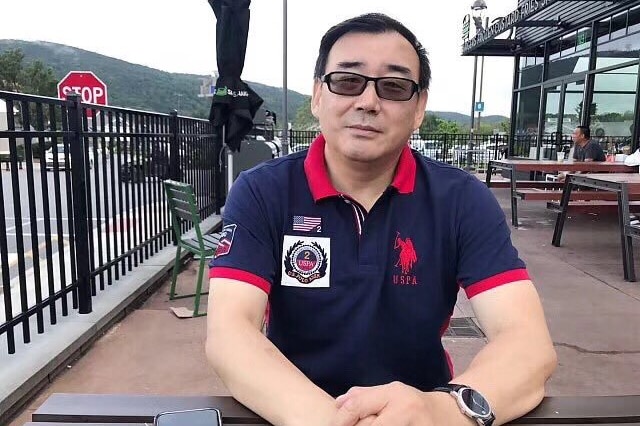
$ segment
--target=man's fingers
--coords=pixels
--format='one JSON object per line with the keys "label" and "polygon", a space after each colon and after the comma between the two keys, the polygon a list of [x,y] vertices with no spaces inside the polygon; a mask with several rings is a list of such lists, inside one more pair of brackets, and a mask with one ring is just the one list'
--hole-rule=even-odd
{"label": "man's fingers", "polygon": [[388,409],[381,412],[374,420],[371,424],[371,426],[404,426],[409,424],[403,421],[405,420],[402,416],[407,414],[405,413],[398,413]]}
{"label": "man's fingers", "polygon": [[389,397],[387,386],[376,386],[376,387],[353,389],[346,394],[338,397],[336,402],[338,409],[334,426],[353,426],[358,422],[368,417],[377,415],[387,404]]}
{"label": "man's fingers", "polygon": [[375,419],[376,421],[377,416],[373,415],[371,416],[369,416],[364,419],[360,420],[356,425],[357,426],[371,426],[375,424]]}

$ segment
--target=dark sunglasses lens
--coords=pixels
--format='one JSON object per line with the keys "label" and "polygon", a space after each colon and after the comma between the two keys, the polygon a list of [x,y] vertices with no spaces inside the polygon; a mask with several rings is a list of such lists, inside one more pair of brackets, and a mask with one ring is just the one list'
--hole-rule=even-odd
{"label": "dark sunglasses lens", "polygon": [[329,77],[328,84],[331,91],[337,94],[352,96],[361,94],[366,84],[366,80],[361,76],[348,73],[332,73]]}
{"label": "dark sunglasses lens", "polygon": [[413,84],[410,80],[395,78],[384,78],[377,81],[377,91],[379,96],[385,99],[392,100],[407,100],[411,98],[413,94]]}

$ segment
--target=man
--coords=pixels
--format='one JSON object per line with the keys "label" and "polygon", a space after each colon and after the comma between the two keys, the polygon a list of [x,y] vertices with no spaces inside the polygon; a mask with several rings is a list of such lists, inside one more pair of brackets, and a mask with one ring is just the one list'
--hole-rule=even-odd
{"label": "man", "polygon": [[601,146],[596,142],[591,139],[590,132],[590,128],[586,126],[577,126],[572,135],[572,139],[574,143],[574,148],[573,159],[577,161],[606,161],[606,156]]}
{"label": "man", "polygon": [[[423,121],[431,72],[426,53],[409,29],[385,15],[369,14],[348,20],[331,28],[322,39],[316,66],[311,107],[323,131],[307,150],[268,162],[240,175],[227,198],[224,214],[224,234],[212,264],[206,355],[234,397],[275,425],[446,425],[501,424],[530,411],[542,400],[545,382],[555,368],[556,358],[538,295],[511,241],[503,212],[489,190],[476,178],[459,169],[420,156],[408,147],[409,136]],[[455,376],[441,339],[453,312],[459,286],[464,288],[489,341],[465,372]],[[268,337],[260,333],[267,303],[269,307]],[[458,401],[456,394],[467,398],[468,405]],[[469,386],[464,391],[452,384]]]}

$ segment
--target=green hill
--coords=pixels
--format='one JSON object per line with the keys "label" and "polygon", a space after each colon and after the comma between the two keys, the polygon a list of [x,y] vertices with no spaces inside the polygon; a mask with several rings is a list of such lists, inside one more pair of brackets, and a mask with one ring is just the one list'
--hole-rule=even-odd
{"label": "green hill", "polygon": [[[444,120],[453,121],[463,126],[468,126],[470,122],[470,116],[465,114],[455,112],[443,111],[426,111],[430,114],[432,114],[439,118]],[[483,123],[498,124],[510,118],[500,115],[491,115],[485,116],[483,115],[481,119]]]}
{"label": "green hill", "polygon": [[[108,85],[109,105],[135,109],[159,112],[167,112],[178,108],[180,115],[207,118],[211,103],[211,98],[199,98],[201,79],[207,77],[202,75],[170,73],[120,60],[92,52],[68,46],[49,42],[32,42],[17,40],[0,40],[0,53],[8,49],[21,49],[25,56],[25,64],[38,59],[53,69],[57,78],[61,80],[70,70],[83,70],[92,71]],[[282,89],[253,82],[247,82],[264,100],[263,107],[275,111],[282,118]],[[308,96],[288,90],[288,120],[292,122],[300,105],[304,103]]]}

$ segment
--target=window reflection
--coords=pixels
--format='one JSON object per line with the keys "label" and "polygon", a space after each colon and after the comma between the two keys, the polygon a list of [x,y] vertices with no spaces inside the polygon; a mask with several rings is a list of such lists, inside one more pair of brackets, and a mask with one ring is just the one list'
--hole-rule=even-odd
{"label": "window reflection", "polygon": [[626,37],[620,38],[604,44],[598,45],[597,50],[596,68],[602,68],[617,65],[634,60],[637,60],[640,56],[640,33],[635,33]]}
{"label": "window reflection", "polygon": [[544,46],[539,46],[538,48],[522,53],[520,60],[520,70],[519,87],[525,87],[542,82],[542,71],[544,59]]}
{"label": "window reflection", "polygon": [[604,145],[612,145],[616,147],[630,143],[633,127],[635,104],[635,97],[637,81],[638,66],[634,65],[595,75],[593,99],[590,110],[590,128],[595,140]]}
{"label": "window reflection", "polygon": [[512,155],[519,156],[529,156],[529,151],[531,146],[537,146],[537,139],[538,119],[540,104],[540,87],[529,89],[517,93],[516,131],[515,136],[514,151]]}

